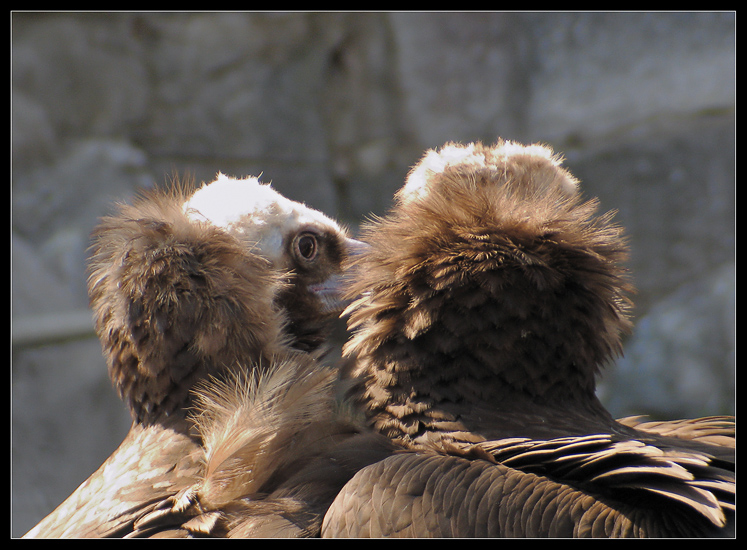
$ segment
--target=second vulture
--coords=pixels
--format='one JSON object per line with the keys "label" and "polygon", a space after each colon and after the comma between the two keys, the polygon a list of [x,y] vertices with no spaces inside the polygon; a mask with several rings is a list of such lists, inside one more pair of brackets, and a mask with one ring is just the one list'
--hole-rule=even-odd
{"label": "second vulture", "polygon": [[360,470],[338,495],[323,522],[322,536],[383,537],[659,537],[722,536],[732,534],[735,508],[735,453],[733,417],[720,417],[657,423],[635,418],[615,420],[595,396],[596,378],[603,366],[621,351],[621,335],[630,330],[628,294],[632,291],[622,264],[628,251],[621,231],[608,214],[597,215],[597,200],[582,200],[575,179],[548,147],[500,141],[494,146],[450,144],[429,152],[411,172],[388,215],[369,224],[362,237],[372,248],[355,260],[356,272],[348,296],[358,298],[348,307],[352,335],[343,352],[354,362],[355,397],[370,426],[406,450]]}

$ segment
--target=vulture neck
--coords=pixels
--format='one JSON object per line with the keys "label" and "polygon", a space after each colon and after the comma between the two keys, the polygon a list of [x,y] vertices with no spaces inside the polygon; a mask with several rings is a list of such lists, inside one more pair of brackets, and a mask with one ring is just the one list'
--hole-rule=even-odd
{"label": "vulture neck", "polygon": [[614,263],[595,250],[566,246],[567,240],[549,235],[524,241],[472,234],[449,238],[446,248],[432,247],[404,267],[381,257],[372,256],[361,268],[361,298],[351,305],[349,327],[355,332],[344,352],[356,358],[362,398],[371,422],[390,437],[418,438],[429,432],[468,432],[490,438],[520,436],[544,437],[562,431],[566,435],[589,432],[613,421],[595,395],[596,379],[602,365],[621,351],[620,333],[628,330],[626,288]]}
{"label": "vulture neck", "polygon": [[328,351],[327,342],[333,330],[333,325],[337,312],[323,313],[316,297],[312,293],[305,282],[294,276],[286,286],[280,290],[275,301],[277,308],[285,313],[286,320],[284,331],[288,338],[288,345],[296,350],[311,353],[321,357]]}
{"label": "vulture neck", "polygon": [[435,432],[447,440],[474,441],[518,436],[553,437],[559,431],[565,435],[589,433],[593,429],[612,429],[612,418],[595,396],[595,376],[597,365],[589,362],[589,355],[572,329],[573,325],[555,327],[554,332],[535,333],[532,320],[504,324],[499,331],[488,313],[478,310],[468,313],[462,311],[463,301],[458,307],[443,308],[437,321],[422,333],[410,339],[403,334],[383,342],[358,359],[358,369],[369,420],[378,430],[393,438],[414,441],[424,438],[430,439]]}

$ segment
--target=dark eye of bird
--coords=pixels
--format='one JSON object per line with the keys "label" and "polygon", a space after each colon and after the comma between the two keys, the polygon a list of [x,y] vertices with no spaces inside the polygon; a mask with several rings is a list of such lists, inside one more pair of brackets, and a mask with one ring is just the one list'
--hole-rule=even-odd
{"label": "dark eye of bird", "polygon": [[294,245],[297,253],[299,255],[306,260],[309,261],[313,260],[317,254],[318,248],[316,236],[310,233],[303,233],[296,237]]}

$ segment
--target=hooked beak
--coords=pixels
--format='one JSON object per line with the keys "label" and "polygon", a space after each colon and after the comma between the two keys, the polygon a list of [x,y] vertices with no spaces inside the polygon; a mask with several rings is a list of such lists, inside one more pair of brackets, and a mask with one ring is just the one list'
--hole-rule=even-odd
{"label": "hooked beak", "polygon": [[[322,305],[322,312],[326,314],[338,314],[342,312],[352,300],[344,297],[345,291],[345,272],[331,274],[326,280],[316,284],[310,285],[309,288],[319,299]],[[345,238],[345,250],[347,254],[347,258],[343,263],[343,268],[350,269],[350,261],[363,254],[370,249],[370,245],[360,241],[350,238]]]}

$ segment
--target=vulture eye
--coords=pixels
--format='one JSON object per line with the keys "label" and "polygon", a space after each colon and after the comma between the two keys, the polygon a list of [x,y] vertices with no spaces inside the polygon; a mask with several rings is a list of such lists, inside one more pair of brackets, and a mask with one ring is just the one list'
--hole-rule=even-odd
{"label": "vulture eye", "polygon": [[312,261],[316,257],[318,250],[317,237],[311,233],[301,233],[296,238],[294,242],[294,248],[297,255],[308,261]]}

